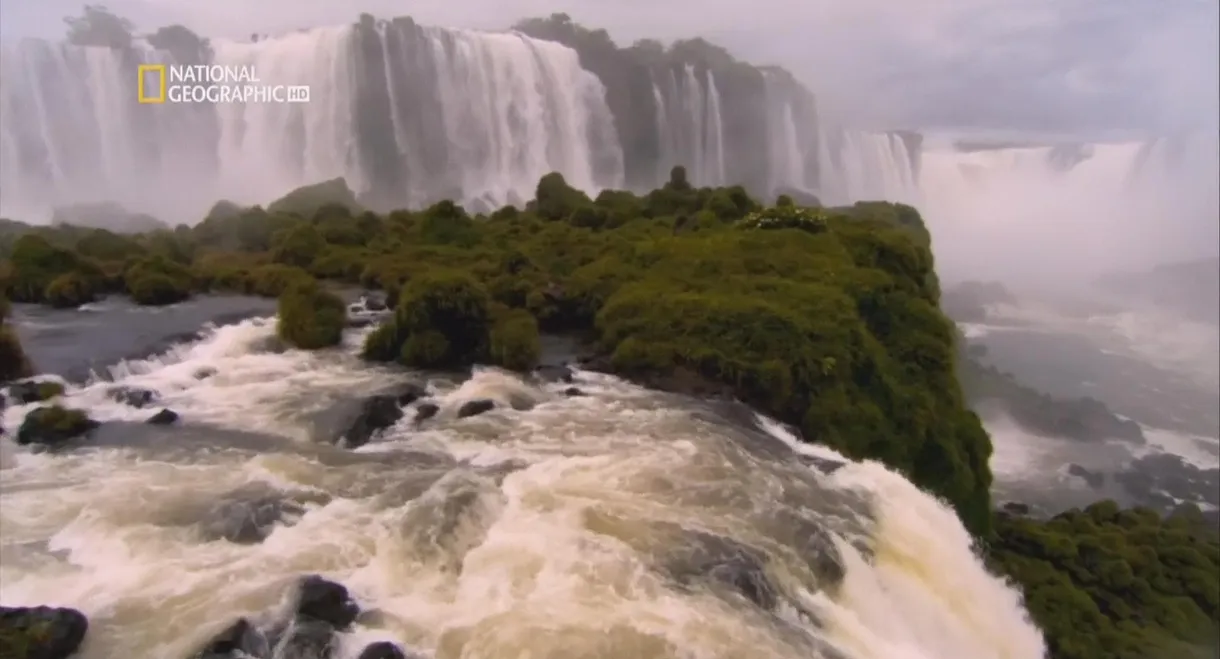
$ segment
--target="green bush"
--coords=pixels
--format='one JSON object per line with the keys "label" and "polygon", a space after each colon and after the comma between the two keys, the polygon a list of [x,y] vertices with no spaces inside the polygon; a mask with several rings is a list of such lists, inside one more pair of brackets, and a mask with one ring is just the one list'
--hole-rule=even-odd
{"label": "green bush", "polygon": [[482,284],[468,274],[457,271],[438,269],[417,276],[407,283],[400,294],[393,319],[367,337],[363,353],[367,358],[382,360],[392,356],[409,366],[424,368],[440,368],[465,366],[481,361],[486,357],[489,344],[491,298]]}
{"label": "green bush", "polygon": [[1198,507],[1187,504],[1167,518],[1147,509],[1120,510],[1113,501],[1102,501],[1083,509],[1065,512],[1048,521],[999,514],[987,557],[997,570],[1012,577],[1023,589],[1027,608],[1045,634],[1052,659],[1144,659],[1148,657],[1213,657],[1220,640],[1220,535],[1204,521]]}
{"label": "green bush", "polygon": [[56,308],[75,308],[87,303],[95,301],[97,297],[94,282],[77,272],[70,272],[58,276],[49,283],[43,294],[44,303]]}
{"label": "green bush", "polygon": [[5,322],[0,324],[0,383],[16,380],[27,377],[33,374],[33,369],[22,347],[14,329]]}
{"label": "green bush", "polygon": [[54,446],[83,435],[96,428],[98,424],[90,419],[84,412],[56,405],[39,407],[27,414],[18,431],[16,438],[18,445],[39,444]]}
{"label": "green bush", "polygon": [[189,268],[161,256],[152,256],[140,260],[131,265],[124,273],[124,280],[128,294],[136,304],[151,306],[163,306],[177,303],[189,298],[195,288],[195,283]]}
{"label": "green bush", "polygon": [[313,350],[335,346],[340,343],[346,322],[346,307],[342,300],[334,294],[325,290],[315,281],[311,279],[293,281],[278,298],[278,310],[277,333],[285,342],[300,349]]}
{"label": "green bush", "polygon": [[496,318],[490,333],[490,346],[489,357],[492,364],[516,371],[527,371],[538,364],[541,352],[539,330],[537,320],[528,312],[519,309],[505,310]]}

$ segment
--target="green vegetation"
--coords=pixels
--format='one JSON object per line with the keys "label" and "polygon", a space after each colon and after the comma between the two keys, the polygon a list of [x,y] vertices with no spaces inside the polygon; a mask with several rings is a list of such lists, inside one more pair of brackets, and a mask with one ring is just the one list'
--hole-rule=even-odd
{"label": "green vegetation", "polygon": [[213,290],[280,297],[280,335],[295,346],[318,349],[339,341],[344,307],[319,281],[383,289],[393,317],[369,335],[362,352],[367,359],[425,368],[461,368],[477,362],[527,370],[539,359],[539,332],[569,333],[586,341],[599,364],[643,383],[684,391],[728,392],[852,457],[880,459],[953,505],[967,525],[989,548],[993,565],[1025,587],[1033,616],[1046,628],[1056,659],[1133,656],[1134,649],[1210,641],[1199,615],[1215,617],[1215,603],[1197,583],[1215,572],[1215,541],[1189,540],[1179,521],[1156,522],[1140,511],[1125,511],[1093,523],[1100,546],[1123,554],[1137,580],[1132,587],[1110,572],[1115,565],[1097,558],[1071,515],[1047,522],[992,515],[989,440],[962,393],[958,371],[967,367],[953,325],[943,314],[928,234],[915,208],[880,202],[841,208],[809,208],[787,198],[767,207],[738,187],[696,189],[676,167],[666,185],[645,195],[605,190],[593,200],[553,173],[543,178],[529,203],[475,216],[450,201],[419,210],[373,214],[324,197],[277,212],[220,203],[194,228],[126,236],[69,227],[47,228],[0,221],[0,286],[18,300],[49,304],[48,284],[71,273],[94,283],[96,295],[153,290],[136,298],[151,304]]}
{"label": "green vegetation", "polygon": [[302,349],[313,350],[334,346],[340,343],[346,320],[346,309],[342,300],[334,294],[325,290],[313,278],[303,277],[288,285],[279,297],[277,330],[279,337],[289,344]]}
{"label": "green vegetation", "polygon": [[10,325],[8,320],[11,309],[9,299],[0,293],[0,383],[2,383],[27,377],[33,374],[33,369],[22,347],[14,329]]}
{"label": "green vegetation", "polygon": [[1044,630],[1052,659],[1193,659],[1214,658],[1220,643],[1220,536],[1215,528],[1208,528],[1198,508],[1188,504],[1164,519],[1149,509],[1120,510],[1113,501],[1102,501],[1081,510],[1066,511],[1047,522],[999,514],[988,554],[994,566],[1023,586],[1027,606],[1034,620]]}

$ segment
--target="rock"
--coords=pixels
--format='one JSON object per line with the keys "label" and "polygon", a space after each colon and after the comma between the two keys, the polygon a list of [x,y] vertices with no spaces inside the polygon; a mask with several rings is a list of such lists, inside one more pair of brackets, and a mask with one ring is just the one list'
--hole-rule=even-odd
{"label": "rock", "polygon": [[457,413],[458,418],[465,418],[482,414],[495,408],[495,402],[488,399],[477,399],[463,403],[460,407]]}
{"label": "rock", "polygon": [[437,404],[429,402],[425,402],[417,405],[416,410],[415,422],[419,423],[433,417],[439,412],[440,408]]}
{"label": "rock", "polygon": [[238,490],[206,512],[200,527],[203,535],[207,540],[223,539],[236,544],[255,544],[264,540],[270,533],[275,524],[303,515],[307,511],[301,502],[286,498],[278,494],[258,493],[248,493]]}
{"label": "rock", "polygon": [[368,327],[375,324],[376,320],[372,318],[366,317],[362,318],[358,317],[349,317],[346,321],[346,327],[353,329],[358,329]]}
{"label": "rock", "polygon": [[802,454],[797,454],[797,459],[805,465],[813,467],[823,474],[830,475],[846,465],[846,463],[830,459],[814,456]]}
{"label": "rock", "polygon": [[156,401],[158,397],[157,393],[152,390],[134,387],[120,386],[110,388],[106,394],[112,399],[116,401],[138,409],[142,408]]}
{"label": "rock", "polygon": [[264,634],[244,618],[239,618],[217,635],[206,645],[192,656],[193,659],[235,659],[244,655],[257,658],[266,657],[271,653],[268,641]]}
{"label": "rock", "polygon": [[37,444],[50,447],[58,446],[71,440],[86,435],[101,424],[90,419],[83,411],[56,406],[44,406],[34,410],[27,415],[18,430],[17,443],[21,445]]}
{"label": "rock", "polygon": [[575,380],[573,372],[569,367],[561,365],[541,365],[534,370],[534,376],[545,382],[558,382],[571,383]]}
{"label": "rock", "polygon": [[363,299],[364,309],[375,312],[386,311],[388,307],[384,301],[376,297],[366,295]]}
{"label": "rock", "polygon": [[0,656],[21,659],[66,659],[75,653],[82,643],[88,629],[88,620],[81,612],[67,608],[55,608],[42,606],[33,608],[19,607],[0,607]]}
{"label": "rock", "polygon": [[358,656],[358,659],[408,659],[408,656],[399,647],[392,643],[387,641],[382,641],[367,645]]}
{"label": "rock", "polygon": [[64,393],[64,388],[61,383],[53,381],[26,381],[13,384],[9,387],[7,397],[19,404],[28,404],[45,401]]}
{"label": "rock", "polygon": [[1068,465],[1067,474],[1078,477],[1082,479],[1092,488],[1097,489],[1103,487],[1105,480],[1105,474],[1101,473],[1093,472],[1080,465],[1072,463]]}
{"label": "rock", "polygon": [[163,409],[145,421],[147,424],[154,425],[172,425],[180,419],[179,415],[171,410],[167,409]]}
{"label": "rock", "polygon": [[201,367],[194,372],[193,377],[198,380],[204,380],[217,374],[217,369],[210,367]]}
{"label": "rock", "polygon": [[406,383],[395,388],[395,393],[399,405],[404,406],[408,405],[426,396],[428,392],[424,386],[414,383]]}
{"label": "rock", "polygon": [[1018,516],[1026,516],[1030,514],[1031,510],[1029,505],[1018,502],[1005,502],[1001,507],[1001,511],[1008,514]]}
{"label": "rock", "polygon": [[582,397],[588,395],[578,388],[574,387],[569,387],[563,391],[565,396],[572,397]]}
{"label": "rock", "polygon": [[335,636],[335,628],[325,622],[306,617],[299,617],[291,622],[279,637],[271,655],[277,659],[337,659],[338,640]]}
{"label": "rock", "polygon": [[308,575],[299,582],[296,610],[297,617],[305,617],[325,623],[339,630],[346,630],[360,613],[359,607],[350,596],[346,587],[316,575]]}
{"label": "rock", "polygon": [[351,448],[356,448],[367,444],[375,433],[392,426],[402,418],[403,413],[400,407],[398,395],[375,395],[364,400],[356,417],[341,438],[346,439],[346,445]]}

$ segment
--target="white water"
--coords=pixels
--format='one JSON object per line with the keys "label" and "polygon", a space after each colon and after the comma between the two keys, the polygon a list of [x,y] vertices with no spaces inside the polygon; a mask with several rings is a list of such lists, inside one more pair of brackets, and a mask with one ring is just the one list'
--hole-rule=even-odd
{"label": "white water", "polygon": [[[363,34],[354,26],[320,28],[249,42],[213,41],[217,63],[251,66],[263,84],[309,85],[309,104],[234,104],[215,107],[137,104],[136,68],[139,63],[165,61],[168,54],[141,47],[127,55],[110,49],[80,48],[31,39],[4,47],[0,62],[4,84],[0,97],[0,215],[44,221],[53,205],[111,200],[170,221],[196,222],[216,200],[224,198],[241,203],[267,203],[295,187],[342,176],[358,194],[375,188],[391,202],[414,205],[455,193],[459,199],[497,205],[530,197],[539,177],[551,171],[561,171],[574,185],[592,191],[622,184],[622,155],[600,81],[581,67],[574,51],[560,45],[517,35],[391,25]],[[366,61],[369,42],[384,61]],[[364,82],[369,71],[382,71],[381,78]]]}
{"label": "white water", "polygon": [[657,104],[657,126],[660,139],[660,180],[666,180],[670,169],[678,164],[686,167],[688,179],[695,186],[718,186],[726,183],[725,142],[724,128],[720,110],[722,101],[711,70],[700,76],[694,66],[686,65],[680,75],[672,70],[660,82],[654,81],[654,98]]}
{"label": "white water", "polygon": [[[2,441],[0,602],[6,605],[53,604],[78,607],[92,618],[84,659],[183,656],[236,615],[255,615],[275,606],[295,574],[314,571],[346,583],[364,607],[384,614],[345,639],[345,658],[370,640],[391,639],[443,659],[494,657],[812,657],[862,659],[1042,659],[1041,634],[1026,621],[1017,593],[985,572],[952,511],[876,463],[851,463],[827,476],[783,455],[785,450],[841,461],[827,449],[798,443],[779,425],[761,418],[762,432],[735,428],[685,402],[602,375],[578,371],[576,385],[590,395],[569,399],[558,394],[566,385],[537,387],[495,370],[480,370],[466,383],[431,382],[442,409],[437,421],[416,430],[405,419],[386,437],[354,452],[309,443],[310,413],[404,377],[361,366],[353,355],[360,336],[352,334],[343,350],[312,354],[263,352],[275,329],[267,319],[214,330],[206,339],[158,358],[122,364],[112,370],[120,383],[155,388],[187,423],[149,447],[114,447],[56,455],[34,454]],[[314,500],[302,517],[255,546],[203,540],[191,525],[210,500],[254,483]],[[685,564],[707,538],[760,552],[783,602],[773,615],[702,580],[682,589],[664,575]],[[87,408],[98,419],[141,419],[148,415],[109,401],[100,383],[69,391],[66,403]],[[281,437],[263,448],[208,446],[205,424]],[[501,409],[463,421],[452,416],[462,401],[482,397],[538,403],[526,412]],[[847,572],[837,585],[810,561],[839,554]],[[14,428],[29,407],[6,410],[3,425]]]}

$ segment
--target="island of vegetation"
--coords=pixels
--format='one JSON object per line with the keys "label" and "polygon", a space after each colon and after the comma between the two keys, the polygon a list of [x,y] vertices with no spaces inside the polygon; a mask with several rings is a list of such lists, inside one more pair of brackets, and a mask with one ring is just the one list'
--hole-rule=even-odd
{"label": "island of vegetation", "polygon": [[[574,335],[590,346],[592,365],[648,385],[682,392],[731,395],[799,428],[804,436],[856,458],[880,459],[954,507],[995,569],[1020,585],[1056,659],[1201,655],[1218,641],[1220,541],[1192,506],[1165,517],[1143,509],[1121,510],[1108,502],[1046,520],[992,511],[990,466],[991,443],[962,392],[956,329],[944,314],[927,231],[918,212],[907,205],[873,202],[840,208],[802,207],[786,196],[764,205],[738,187],[695,188],[678,166],[663,187],[643,195],[608,189],[592,199],[553,173],[542,178],[530,202],[475,216],[449,200],[421,210],[378,214],[358,208],[342,180],[295,191],[266,209],[220,202],[199,224],[133,235],[69,226],[0,225],[0,289],[15,302],[70,307],[107,295],[124,294],[141,304],[167,304],[213,291],[280,297],[280,337],[303,349],[325,349],[340,342],[344,312],[328,283],[384,290],[393,313],[363,345],[365,359],[417,367],[460,369],[480,362],[524,371],[538,364],[540,332]],[[20,350],[6,329],[0,349]]]}

